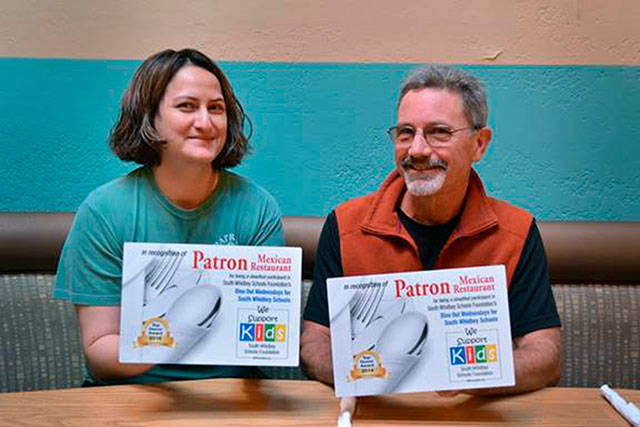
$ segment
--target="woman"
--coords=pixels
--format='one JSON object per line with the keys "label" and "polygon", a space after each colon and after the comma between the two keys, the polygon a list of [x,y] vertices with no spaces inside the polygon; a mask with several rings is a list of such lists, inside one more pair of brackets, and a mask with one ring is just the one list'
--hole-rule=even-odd
{"label": "woman", "polygon": [[251,245],[283,245],[283,232],[279,208],[273,198],[261,188],[226,170],[240,163],[248,148],[248,141],[244,133],[245,115],[225,75],[209,58],[196,50],[186,49],[180,51],[166,50],[147,58],[136,72],[121,102],[120,117],[110,136],[110,146],[121,160],[138,162],[142,167],[93,191],[80,206],[62,252],[54,293],[55,297],[67,299],[75,304],[88,370],[86,384],[105,384],[129,382],[152,382],[195,378],[252,376],[256,373],[252,368],[225,366],[122,364],[118,363],[121,280],[123,243],[127,241]]}

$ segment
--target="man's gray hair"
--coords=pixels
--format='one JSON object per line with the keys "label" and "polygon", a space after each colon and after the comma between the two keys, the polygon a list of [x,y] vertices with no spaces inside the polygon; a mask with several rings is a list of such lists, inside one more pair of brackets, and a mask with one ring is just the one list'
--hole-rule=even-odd
{"label": "man's gray hair", "polygon": [[464,113],[471,126],[478,129],[486,126],[488,114],[487,97],[485,88],[483,83],[473,75],[459,69],[437,65],[430,65],[415,70],[409,74],[402,85],[400,95],[398,102],[398,106],[405,95],[412,90],[419,90],[429,88],[440,89],[444,89],[459,93],[462,97]]}

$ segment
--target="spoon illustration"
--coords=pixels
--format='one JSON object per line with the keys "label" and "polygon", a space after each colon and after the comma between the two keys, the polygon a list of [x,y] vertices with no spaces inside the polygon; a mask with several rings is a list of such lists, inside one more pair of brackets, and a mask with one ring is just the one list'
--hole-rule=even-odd
{"label": "spoon illustration", "polygon": [[177,362],[198,342],[199,342],[210,329],[218,315],[222,304],[222,296],[220,291],[216,286],[208,285],[197,285],[186,290],[177,298],[162,317],[168,321],[170,332],[177,344],[172,351],[163,352],[163,356],[159,363]]}
{"label": "spoon illustration", "polygon": [[371,349],[378,353],[382,365],[388,374],[387,378],[373,378],[364,380],[361,384],[367,394],[382,394],[394,392],[401,380],[405,378],[419,359],[421,355],[428,336],[428,319],[424,314],[417,312],[407,312],[395,318],[385,327],[376,343]]}

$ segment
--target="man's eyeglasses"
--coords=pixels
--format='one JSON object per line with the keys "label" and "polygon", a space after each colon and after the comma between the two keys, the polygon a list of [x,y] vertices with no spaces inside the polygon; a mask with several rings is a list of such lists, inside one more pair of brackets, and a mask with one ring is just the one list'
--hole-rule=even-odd
{"label": "man's eyeglasses", "polygon": [[[437,125],[433,126],[427,126],[421,129],[423,136],[429,145],[433,147],[449,146],[455,133],[465,130],[477,130],[477,127],[466,127],[455,129],[450,129],[449,127],[441,125]],[[400,126],[394,126],[388,129],[387,132],[391,140],[396,144],[411,144],[419,130],[407,125],[402,125]]]}

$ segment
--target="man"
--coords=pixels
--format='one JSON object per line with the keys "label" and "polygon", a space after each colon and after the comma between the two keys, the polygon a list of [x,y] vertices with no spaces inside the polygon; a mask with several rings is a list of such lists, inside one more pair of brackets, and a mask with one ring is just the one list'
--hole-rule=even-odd
{"label": "man", "polygon": [[[326,279],[332,277],[501,264],[506,266],[516,381],[515,387],[469,390],[469,394],[495,394],[524,392],[554,384],[560,376],[561,346],[560,323],[550,286],[545,253],[538,230],[531,214],[519,208],[486,196],[480,179],[471,165],[483,158],[493,135],[487,125],[488,109],[484,87],[480,81],[461,70],[438,66],[429,66],[413,72],[402,86],[397,109],[397,124],[388,131],[394,145],[396,169],[390,174],[375,193],[343,203],[327,217],[318,246],[314,279],[304,316],[301,353],[303,367],[310,376],[328,384],[333,384]],[[443,392],[442,395],[454,395],[458,392]]]}

